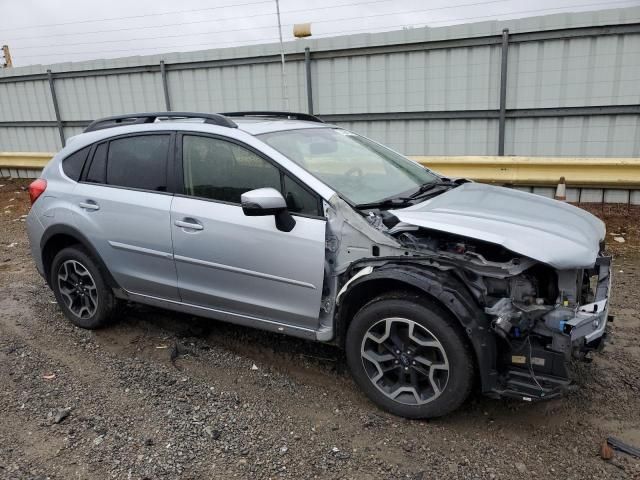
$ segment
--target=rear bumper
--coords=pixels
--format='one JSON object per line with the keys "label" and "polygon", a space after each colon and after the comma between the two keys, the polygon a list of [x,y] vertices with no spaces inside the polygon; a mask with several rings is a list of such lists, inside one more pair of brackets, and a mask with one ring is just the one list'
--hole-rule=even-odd
{"label": "rear bumper", "polygon": [[30,245],[31,254],[37,269],[41,276],[45,276],[44,268],[40,243],[44,232],[44,227],[33,210],[27,215],[26,222],[26,230]]}

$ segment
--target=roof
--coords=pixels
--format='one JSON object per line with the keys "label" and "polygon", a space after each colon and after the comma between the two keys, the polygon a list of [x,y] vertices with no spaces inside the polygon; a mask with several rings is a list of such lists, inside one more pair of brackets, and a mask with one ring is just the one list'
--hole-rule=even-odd
{"label": "roof", "polygon": [[334,127],[333,125],[315,122],[299,120],[277,119],[265,117],[244,117],[233,119],[240,129],[252,135],[259,135],[264,133],[268,133],[276,131],[313,128],[321,128]]}
{"label": "roof", "polygon": [[204,133],[214,133],[231,137],[237,137],[237,133],[240,131],[253,136],[278,131],[318,128],[335,128],[334,125],[318,122],[277,118],[272,118],[264,116],[233,117],[233,122],[236,128],[211,124],[196,118],[181,118],[157,121],[150,123],[136,123],[117,125],[82,133],[68,139],[67,144],[73,143],[74,150],[99,140],[130,133],[137,133],[172,130],[183,131],[196,131]]}
{"label": "roof", "polygon": [[222,113],[172,112],[155,112],[135,113],[106,117],[94,120],[84,129],[84,133],[88,133],[106,129],[111,130],[115,128],[117,133],[128,127],[145,125],[152,130],[151,125],[162,125],[171,124],[171,128],[175,128],[179,125],[187,123],[191,129],[196,124],[207,126],[218,126],[233,129],[240,129],[252,135],[276,131],[311,128],[327,127],[322,120],[310,114],[289,112],[260,111]]}

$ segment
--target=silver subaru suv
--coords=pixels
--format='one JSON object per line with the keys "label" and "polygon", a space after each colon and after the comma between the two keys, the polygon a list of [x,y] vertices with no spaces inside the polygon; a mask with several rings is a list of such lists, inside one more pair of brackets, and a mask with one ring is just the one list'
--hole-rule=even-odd
{"label": "silver subaru suv", "polygon": [[241,112],[218,114],[163,112],[126,115],[96,120],[62,149],[29,188],[33,205],[27,223],[33,258],[68,319],[80,328],[95,328],[106,325],[119,303],[137,302],[323,342],[332,342],[343,348],[354,380],[374,403],[395,414],[409,418],[439,417],[460,407],[474,387],[486,395],[532,401],[557,397],[572,384],[569,362],[603,346],[610,288],[610,258],[604,254],[605,225],[594,216],[568,204],[518,191],[442,176],[365,137],[304,114],[281,112]]}

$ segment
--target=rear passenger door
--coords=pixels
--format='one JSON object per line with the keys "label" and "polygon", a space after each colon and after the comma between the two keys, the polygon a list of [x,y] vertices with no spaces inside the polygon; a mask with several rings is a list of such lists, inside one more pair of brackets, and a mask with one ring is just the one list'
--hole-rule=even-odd
{"label": "rear passenger door", "polygon": [[174,142],[174,134],[168,132],[130,135],[110,139],[95,145],[90,154],[88,165],[84,168],[80,182],[74,192],[76,204],[76,225],[91,241],[120,286],[130,292],[151,296],[179,300],[175,267],[173,261],[170,222],[170,210],[172,199],[168,182]]}
{"label": "rear passenger door", "polygon": [[[248,320],[277,322],[311,330],[317,330],[324,274],[325,219],[321,215],[321,204],[318,196],[265,157],[246,146],[224,138],[192,134],[177,134],[178,158],[176,176],[180,193],[174,199],[171,215],[174,251],[180,293],[183,301],[232,315],[223,316],[231,321],[239,315]],[[260,187],[272,187],[282,192],[297,223],[291,232],[284,232],[276,229],[274,216],[246,217],[240,205],[240,194]]]}

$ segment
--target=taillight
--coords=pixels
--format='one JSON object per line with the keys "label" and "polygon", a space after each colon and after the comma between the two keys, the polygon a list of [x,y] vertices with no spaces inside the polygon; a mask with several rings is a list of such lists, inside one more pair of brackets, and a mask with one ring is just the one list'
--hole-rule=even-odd
{"label": "taillight", "polygon": [[43,179],[37,179],[30,184],[28,188],[29,193],[31,202],[32,206],[35,202],[46,189],[47,185],[47,181]]}

